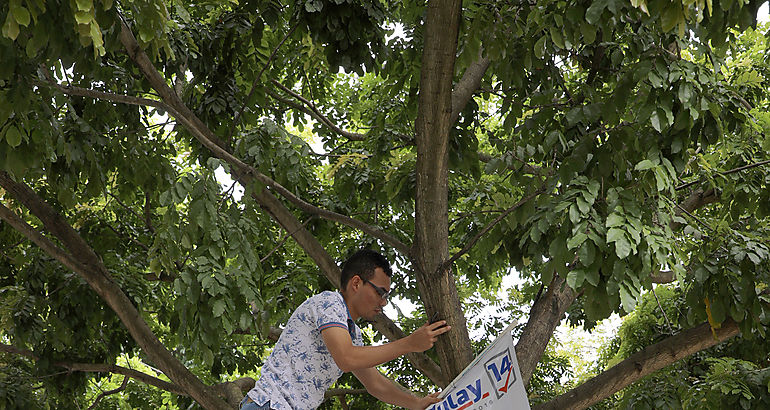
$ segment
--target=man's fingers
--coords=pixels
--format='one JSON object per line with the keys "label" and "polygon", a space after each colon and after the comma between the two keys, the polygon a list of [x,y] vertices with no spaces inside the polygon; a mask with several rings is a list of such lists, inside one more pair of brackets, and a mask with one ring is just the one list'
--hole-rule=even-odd
{"label": "man's fingers", "polygon": [[446,320],[442,320],[434,323],[430,323],[428,326],[429,330],[430,330],[434,331],[443,327],[447,325],[447,324]]}

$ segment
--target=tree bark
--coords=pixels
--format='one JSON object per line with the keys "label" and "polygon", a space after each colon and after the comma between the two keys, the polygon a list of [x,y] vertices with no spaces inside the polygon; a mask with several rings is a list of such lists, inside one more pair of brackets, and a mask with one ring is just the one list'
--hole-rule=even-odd
{"label": "tree bark", "polygon": [[532,408],[538,410],[561,410],[584,409],[620,390],[634,382],[660,369],[697,352],[710,347],[735,336],[740,332],[737,323],[729,319],[723,323],[719,329],[714,329],[715,337],[710,326],[707,322],[696,327],[685,331],[653,345],[646,347],[615,366],[568,392],[547,403]]}
{"label": "tree bark", "polygon": [[452,330],[439,337],[436,346],[445,380],[452,380],[473,358],[465,317],[461,309],[454,276],[451,269],[441,269],[448,257],[448,152],[450,121],[452,110],[452,84],[461,5],[460,0],[435,0],[428,2],[425,28],[416,129],[417,160],[416,171],[415,243],[411,255],[417,277],[417,282],[427,313],[431,315],[436,312],[452,326]]}
{"label": "tree bark", "polygon": [[[157,366],[172,380],[204,407],[210,409],[223,409],[228,408],[227,404],[218,397],[167,350],[154,334],[132,303],[113,280],[100,258],[69,224],[52,208],[25,184],[14,182],[6,172],[0,172],[0,185],[11,195],[26,207],[42,222],[46,229],[59,239],[71,255],[78,255],[74,259],[79,263],[73,266],[70,260],[62,260],[62,251],[50,255],[71,268],[76,268],[74,271],[86,280],[89,285],[108,305],[115,312],[134,339],[152,361]],[[28,237],[32,240],[40,241],[42,236]],[[26,231],[33,230],[30,226]],[[45,244],[49,249],[51,244]],[[9,216],[4,214],[4,219]]]}

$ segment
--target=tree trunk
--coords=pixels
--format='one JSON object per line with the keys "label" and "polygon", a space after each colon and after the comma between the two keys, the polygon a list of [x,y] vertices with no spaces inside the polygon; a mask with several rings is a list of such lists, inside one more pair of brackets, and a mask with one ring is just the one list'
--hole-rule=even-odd
{"label": "tree trunk", "polygon": [[646,347],[625,360],[570,391],[545,404],[533,408],[536,410],[551,410],[584,409],[619,391],[634,382],[660,369],[697,352],[710,347],[735,336],[740,332],[737,323],[729,319],[722,324],[720,329],[714,329],[714,334],[708,322],[678,334],[653,345]]}
{"label": "tree trunk", "polygon": [[443,267],[448,258],[448,144],[452,104],[452,86],[461,4],[460,0],[437,0],[428,2],[425,29],[419,95],[419,107],[416,122],[416,141],[417,149],[416,182],[415,242],[411,255],[417,277],[417,282],[427,313],[431,316],[435,311],[452,326],[452,330],[440,337],[436,344],[445,380],[451,380],[472,360],[473,356],[465,318],[461,308],[454,277],[450,267]]}

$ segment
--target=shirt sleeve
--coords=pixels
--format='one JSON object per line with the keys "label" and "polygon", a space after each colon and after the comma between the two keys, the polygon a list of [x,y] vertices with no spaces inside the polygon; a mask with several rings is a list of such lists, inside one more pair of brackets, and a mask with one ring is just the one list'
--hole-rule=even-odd
{"label": "shirt sleeve", "polygon": [[344,303],[339,300],[339,296],[331,292],[319,295],[318,303],[315,306],[316,326],[320,332],[331,327],[339,327],[348,330],[347,320],[348,316]]}

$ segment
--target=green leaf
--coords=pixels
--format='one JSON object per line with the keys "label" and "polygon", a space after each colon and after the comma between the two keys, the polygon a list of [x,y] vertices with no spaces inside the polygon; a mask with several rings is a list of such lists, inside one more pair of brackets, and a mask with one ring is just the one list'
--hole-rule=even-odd
{"label": "green leaf", "polygon": [[590,24],[596,24],[604,10],[607,6],[610,0],[598,0],[593,2],[592,2],[591,6],[586,10],[586,21]]}
{"label": "green leaf", "polygon": [[567,242],[567,247],[570,251],[571,250],[578,247],[579,246],[584,243],[587,238],[587,234],[581,232],[570,238]]}
{"label": "green leaf", "polygon": [[75,14],[75,18],[78,23],[81,24],[87,24],[91,21],[92,17],[91,13],[90,12],[82,11],[77,11]]}
{"label": "green leaf", "polygon": [[661,23],[662,29],[666,32],[670,31],[680,23],[680,21],[684,21],[684,17],[682,9],[681,3],[671,3],[663,12],[661,15]]}
{"label": "green leaf", "polygon": [[625,284],[620,284],[619,291],[622,305],[625,311],[629,313],[633,311],[636,305],[636,299],[627,289]]}
{"label": "green leaf", "polygon": [[15,20],[19,25],[27,27],[30,22],[30,14],[28,10],[24,7],[17,1],[12,1],[10,4],[10,12],[13,16]]}
{"label": "green leaf", "polygon": [[579,122],[583,117],[583,111],[581,107],[575,107],[566,113],[565,117],[567,120],[568,126],[573,126]]}
{"label": "green leaf", "polygon": [[585,279],[585,272],[581,269],[571,270],[567,275],[567,283],[572,289],[577,290],[583,283]]}
{"label": "green leaf", "polygon": [[596,27],[588,22],[582,22],[580,28],[581,33],[586,44],[591,44],[595,41],[596,37]]}
{"label": "green leaf", "polygon": [[3,36],[12,40],[15,41],[20,31],[19,25],[15,20],[9,12],[6,21],[2,29]]}
{"label": "green leaf", "polygon": [[619,214],[615,213],[609,215],[606,221],[605,226],[608,228],[610,228],[623,225],[625,224],[625,217]]}
{"label": "green leaf", "polygon": [[21,143],[22,139],[22,135],[18,128],[12,125],[7,128],[5,137],[9,145],[14,148],[18,147]]}
{"label": "green leaf", "polygon": [[585,277],[588,282],[589,283],[593,286],[597,286],[599,283],[600,279],[600,275],[598,270],[596,269],[589,269],[589,270],[585,272]]}
{"label": "green leaf", "polygon": [[555,26],[551,26],[550,28],[550,32],[551,38],[554,44],[558,47],[564,50],[565,46],[565,45],[562,34],[559,28]]}
{"label": "green leaf", "polygon": [[616,228],[612,228],[608,230],[607,235],[607,240],[606,238],[607,243],[614,242],[623,239],[625,239],[625,231],[621,229]]}
{"label": "green leaf", "polygon": [[645,170],[650,169],[656,166],[656,164],[652,161],[648,159],[646,159],[641,161],[636,165],[634,169],[638,171],[642,171]]}
{"label": "green leaf", "polygon": [[583,215],[588,214],[591,208],[591,205],[581,196],[576,197],[576,202],[580,211]]}
{"label": "green leaf", "polygon": [[220,299],[217,299],[214,303],[212,307],[212,313],[213,313],[215,317],[220,317],[224,312],[226,308],[226,304],[224,300]]}
{"label": "green leaf", "polygon": [[545,55],[546,47],[546,37],[544,34],[534,45],[534,53],[537,59],[543,59]]}
{"label": "green leaf", "polygon": [[651,115],[650,118],[651,123],[653,127],[656,131],[661,132],[662,128],[660,114],[659,115],[659,110],[654,110]]}
{"label": "green leaf", "polygon": [[574,204],[572,205],[571,205],[569,209],[569,213],[570,221],[574,224],[578,223],[581,218],[579,210],[578,212],[578,207]]}
{"label": "green leaf", "polygon": [[629,241],[625,237],[615,241],[616,255],[617,253],[618,258],[623,259],[629,256],[633,249]]}
{"label": "green leaf", "polygon": [[91,10],[93,7],[93,1],[91,0],[76,0],[78,10],[87,12]]}
{"label": "green leaf", "polygon": [[592,241],[584,241],[581,246],[578,252],[579,261],[585,266],[591,265],[595,259],[596,250],[595,246]]}

